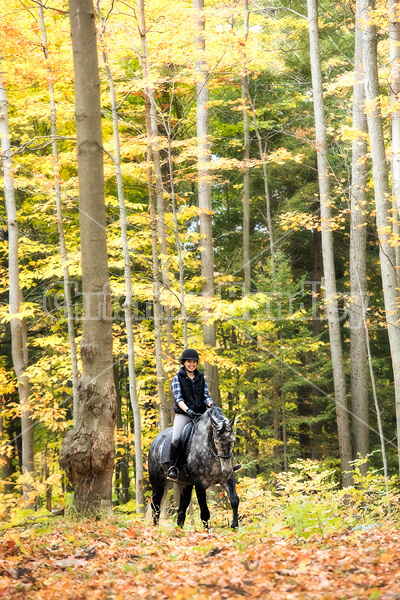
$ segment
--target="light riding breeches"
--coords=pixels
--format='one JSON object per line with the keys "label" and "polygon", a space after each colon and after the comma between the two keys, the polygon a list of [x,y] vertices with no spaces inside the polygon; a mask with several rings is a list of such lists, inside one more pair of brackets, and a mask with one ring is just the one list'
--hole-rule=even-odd
{"label": "light riding breeches", "polygon": [[180,414],[175,414],[175,417],[173,425],[172,441],[171,442],[174,446],[178,445],[180,437],[184,428],[187,423],[191,421],[190,417],[186,415]]}

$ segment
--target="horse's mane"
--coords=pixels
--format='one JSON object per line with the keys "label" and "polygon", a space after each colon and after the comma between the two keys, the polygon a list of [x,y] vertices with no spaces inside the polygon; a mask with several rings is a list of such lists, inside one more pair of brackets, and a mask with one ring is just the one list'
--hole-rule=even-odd
{"label": "horse's mane", "polygon": [[213,420],[219,423],[221,423],[222,427],[221,428],[221,433],[229,429],[229,422],[227,418],[224,414],[222,409],[221,408],[214,405],[208,410],[208,411]]}
{"label": "horse's mane", "polygon": [[210,415],[212,415],[216,421],[225,421],[226,419],[225,414],[224,416],[223,410],[219,407],[215,405],[214,405],[209,409]]}

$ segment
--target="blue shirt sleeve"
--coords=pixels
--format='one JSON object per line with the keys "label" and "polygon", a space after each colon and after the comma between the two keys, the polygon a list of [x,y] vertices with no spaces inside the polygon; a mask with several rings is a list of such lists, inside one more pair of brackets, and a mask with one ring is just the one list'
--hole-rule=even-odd
{"label": "blue shirt sleeve", "polygon": [[207,403],[211,401],[212,403],[212,399],[209,391],[207,381],[205,377],[204,379],[204,402],[207,406]]}
{"label": "blue shirt sleeve", "polygon": [[183,401],[183,398],[179,379],[177,375],[176,374],[172,382],[171,387],[173,393],[175,404],[178,405],[180,401]]}

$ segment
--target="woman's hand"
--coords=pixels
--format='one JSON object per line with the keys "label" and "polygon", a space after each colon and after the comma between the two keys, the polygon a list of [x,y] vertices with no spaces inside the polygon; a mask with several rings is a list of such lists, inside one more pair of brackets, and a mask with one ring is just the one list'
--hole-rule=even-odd
{"label": "woman's hand", "polygon": [[198,413],[197,413],[191,409],[189,407],[186,412],[186,413],[189,417],[193,419],[198,416],[202,416]]}

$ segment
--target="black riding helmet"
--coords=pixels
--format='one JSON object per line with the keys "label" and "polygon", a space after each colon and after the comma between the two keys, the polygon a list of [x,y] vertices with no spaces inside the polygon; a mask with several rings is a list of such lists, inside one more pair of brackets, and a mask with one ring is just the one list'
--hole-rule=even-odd
{"label": "black riding helmet", "polygon": [[181,360],[182,364],[187,360],[194,360],[199,361],[199,356],[196,350],[192,349],[187,349],[185,350],[184,350],[181,356]]}

